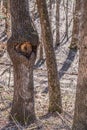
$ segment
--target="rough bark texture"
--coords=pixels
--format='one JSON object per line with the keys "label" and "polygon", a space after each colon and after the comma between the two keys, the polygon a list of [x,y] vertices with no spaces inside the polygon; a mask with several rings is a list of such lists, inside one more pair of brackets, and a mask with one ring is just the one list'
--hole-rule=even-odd
{"label": "rough bark texture", "polygon": [[72,38],[70,48],[73,49],[77,49],[79,45],[79,38],[80,24],[80,5],[81,7],[80,3],[81,5],[81,0],[76,0],[75,10],[74,13],[76,13],[72,15],[74,15],[73,24]]}
{"label": "rough bark texture", "polygon": [[73,126],[72,130],[87,130],[87,1],[85,0],[83,1],[82,1],[81,5],[82,7],[81,12],[82,10],[81,14],[82,12],[82,17],[80,22],[82,23],[81,39],[82,42],[81,45],[80,53],[79,68],[78,79],[77,88],[76,95],[75,110],[74,117]]}
{"label": "rough bark texture", "polygon": [[28,4],[28,0],[10,0],[11,22],[12,20],[12,34],[9,40],[8,39],[7,48],[8,52],[13,63],[14,75],[14,91],[13,102],[12,106],[10,119],[12,120],[14,119],[21,123],[23,125],[29,124],[33,122],[34,122],[35,118],[34,101],[34,96],[33,77],[33,68],[36,56],[37,47],[38,43],[38,37],[37,33],[33,28],[31,24],[31,20],[30,18]]}
{"label": "rough bark texture", "polygon": [[48,74],[48,78],[49,94],[49,110],[50,112],[54,112],[57,111],[61,113],[62,111],[61,98],[60,85],[58,77],[57,66],[56,62],[55,55],[53,47],[53,40],[51,31],[50,24],[49,22],[47,9],[46,2],[45,0],[37,0],[37,4],[40,17],[41,26],[42,30],[43,38],[44,41],[43,41],[45,49],[46,57],[47,68]]}

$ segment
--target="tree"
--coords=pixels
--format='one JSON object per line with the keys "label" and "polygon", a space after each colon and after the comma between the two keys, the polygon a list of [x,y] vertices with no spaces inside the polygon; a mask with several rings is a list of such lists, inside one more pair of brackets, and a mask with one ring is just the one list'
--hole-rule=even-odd
{"label": "tree", "polygon": [[74,118],[72,130],[87,130],[87,20],[86,22],[87,18],[87,1],[85,0],[80,3],[81,4],[80,8],[81,6],[81,15],[82,13],[80,24],[82,25],[81,28],[81,32],[80,36],[81,42],[80,54],[79,65],[78,80],[77,85],[76,96],[75,109]]}
{"label": "tree", "polygon": [[0,0],[0,7],[2,13],[3,5],[3,0]]}
{"label": "tree", "polygon": [[60,36],[59,27],[60,15],[60,8],[59,10],[60,4],[60,0],[56,0],[56,38],[55,47],[59,45],[60,43]]}
{"label": "tree", "polygon": [[39,60],[42,61],[44,60],[43,51],[43,40],[42,38],[40,43],[40,47],[39,51],[40,49],[39,56]]}
{"label": "tree", "polygon": [[69,4],[69,0],[67,0],[66,3],[66,12],[65,10],[66,16],[66,38],[68,42],[68,35],[69,31],[68,26],[68,20],[69,22],[68,17],[68,10]]}
{"label": "tree", "polygon": [[52,0],[49,0],[49,13],[50,25],[52,21]]}
{"label": "tree", "polygon": [[5,16],[5,32],[8,36],[8,31],[9,21],[8,17],[9,11],[9,0],[3,0],[3,12]]}
{"label": "tree", "polygon": [[10,118],[11,120],[15,119],[16,120],[23,125],[32,123],[36,119],[34,107],[34,96],[33,77],[33,68],[36,57],[36,53],[38,44],[38,37],[37,33],[34,29],[31,23],[32,23],[29,12],[28,4],[28,0],[10,0],[10,9],[11,15],[12,33],[7,43],[7,50],[9,54],[13,64],[14,74],[14,92],[13,101]]}
{"label": "tree", "polygon": [[49,94],[49,112],[53,112],[58,111],[60,114],[62,111],[61,95],[60,90],[60,85],[58,77],[57,67],[55,55],[53,47],[53,41],[51,29],[49,21],[47,8],[46,3],[46,1],[44,0],[37,0],[37,5],[39,13],[41,26],[42,30],[43,37],[43,41],[45,50],[46,58],[47,70],[48,74],[48,78]]}
{"label": "tree", "polygon": [[72,37],[70,48],[73,49],[77,49],[79,44],[79,33],[80,29],[79,31],[80,22],[79,24],[80,19],[79,14],[80,16],[80,4],[81,0],[76,0],[75,9],[74,13],[73,16],[74,14],[73,24]]}

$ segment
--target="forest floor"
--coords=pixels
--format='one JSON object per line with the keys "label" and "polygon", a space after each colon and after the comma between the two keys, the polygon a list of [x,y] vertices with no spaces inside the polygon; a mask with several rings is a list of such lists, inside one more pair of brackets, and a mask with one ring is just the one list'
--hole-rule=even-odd
{"label": "forest floor", "polygon": [[[17,123],[14,125],[10,123],[8,119],[12,102],[13,92],[13,73],[12,64],[6,50],[6,47],[5,49],[1,48],[0,51],[0,130],[71,130],[73,118],[74,110],[74,105],[76,89],[77,80],[78,70],[78,61],[79,55],[78,51],[69,49],[69,43],[70,45],[69,41],[68,43],[59,46],[57,50],[55,50],[56,58],[58,67],[58,71],[60,80],[60,82],[62,97],[63,112],[64,113],[60,114],[57,112],[54,114],[48,114],[49,96],[48,90],[47,73],[46,62],[44,62],[41,66],[41,63],[38,63],[38,59],[37,59],[35,68],[34,69],[34,74],[35,102],[35,109],[37,118],[37,122],[34,124],[33,124],[27,128],[24,128],[19,125],[17,125]],[[6,38],[5,36],[1,37],[1,38],[5,39]]]}

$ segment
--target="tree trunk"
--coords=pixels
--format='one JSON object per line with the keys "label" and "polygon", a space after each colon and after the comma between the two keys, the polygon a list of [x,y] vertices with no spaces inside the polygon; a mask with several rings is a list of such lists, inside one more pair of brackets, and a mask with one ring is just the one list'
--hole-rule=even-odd
{"label": "tree trunk", "polygon": [[10,5],[12,30],[12,34],[9,40],[8,39],[7,48],[8,52],[13,63],[14,75],[14,91],[13,102],[12,106],[10,119],[12,120],[14,119],[16,120],[23,125],[29,124],[33,122],[34,122],[35,118],[34,101],[34,95],[33,76],[33,68],[36,56],[37,46],[39,42],[38,41],[38,37],[37,33],[33,28],[31,24],[31,20],[30,18],[28,4],[28,0],[22,0],[24,1],[18,0],[10,0]]}
{"label": "tree trunk", "polygon": [[0,3],[0,8],[2,14],[3,6],[3,0],[1,0]]}
{"label": "tree trunk", "polygon": [[52,0],[49,0],[49,15],[50,23],[52,26]]}
{"label": "tree trunk", "polygon": [[44,41],[43,41],[45,49],[46,57],[47,68],[48,74],[48,78],[49,94],[49,111],[52,112],[58,111],[60,114],[62,111],[61,95],[60,89],[60,85],[58,77],[57,67],[55,55],[53,47],[53,40],[51,30],[50,24],[49,22],[47,9],[46,2],[45,0],[37,0],[37,4],[40,17],[41,26],[42,30],[43,38]]}
{"label": "tree trunk", "polygon": [[76,0],[75,10],[74,13],[76,13],[72,15],[74,15],[73,24],[72,38],[70,48],[73,49],[77,49],[79,44],[79,30],[80,32],[79,28],[80,22],[79,23],[80,19],[80,15],[79,17],[80,13],[80,1],[82,0]]}
{"label": "tree trunk", "polygon": [[59,10],[60,4],[60,0],[56,0],[56,38],[55,47],[57,47],[60,43],[60,36],[59,27],[60,15],[60,8]]}
{"label": "tree trunk", "polygon": [[43,56],[43,40],[41,38],[40,49],[39,56],[39,60],[43,61],[44,57]]}
{"label": "tree trunk", "polygon": [[87,130],[87,20],[86,22],[87,18],[87,1],[85,0],[83,2],[82,0],[81,7],[82,5],[81,9],[82,7],[81,11],[82,15],[81,21],[80,21],[82,25],[81,36],[81,45],[80,45],[81,47],[80,52],[79,67],[78,79],[77,86],[76,95],[75,110],[74,117],[73,126],[72,130]]}
{"label": "tree trunk", "polygon": [[5,32],[7,35],[8,31],[8,5],[9,1],[7,0],[8,1],[3,1],[4,10],[5,20]]}
{"label": "tree trunk", "polygon": [[69,5],[69,0],[67,0],[66,3],[66,38],[68,42],[68,35],[69,31],[68,26],[68,5],[69,7],[68,3]]}

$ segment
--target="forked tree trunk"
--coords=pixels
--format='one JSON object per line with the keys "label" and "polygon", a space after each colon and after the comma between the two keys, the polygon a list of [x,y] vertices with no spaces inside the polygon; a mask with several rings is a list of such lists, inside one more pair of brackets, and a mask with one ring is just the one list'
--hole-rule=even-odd
{"label": "forked tree trunk", "polygon": [[45,0],[37,0],[37,4],[40,17],[41,26],[42,30],[43,38],[44,42],[43,40],[46,56],[46,61],[47,65],[48,77],[49,93],[49,111],[52,112],[58,111],[60,114],[62,111],[61,95],[60,89],[60,85],[58,77],[57,67],[55,55],[53,47],[53,40],[51,31],[50,24],[49,22],[47,9],[46,2]]}
{"label": "forked tree trunk", "polygon": [[84,1],[83,0],[81,4],[82,8],[82,11],[81,9],[82,16],[81,21],[80,21],[82,25],[81,35],[80,39],[81,37],[81,45],[80,45],[81,47],[80,52],[79,67],[78,79],[77,86],[76,95],[75,110],[74,117],[73,126],[72,130],[87,130],[87,1],[85,0]]}
{"label": "forked tree trunk", "polygon": [[12,106],[10,119],[12,120],[14,119],[16,120],[23,125],[29,124],[33,122],[34,122],[35,118],[34,101],[34,95],[33,76],[33,68],[36,56],[37,47],[38,43],[38,37],[37,33],[33,28],[31,24],[31,20],[30,18],[28,4],[28,0],[10,0],[11,22],[12,20],[12,34],[9,40],[8,39],[7,48],[8,52],[13,63],[14,75],[14,91],[13,102]]}

